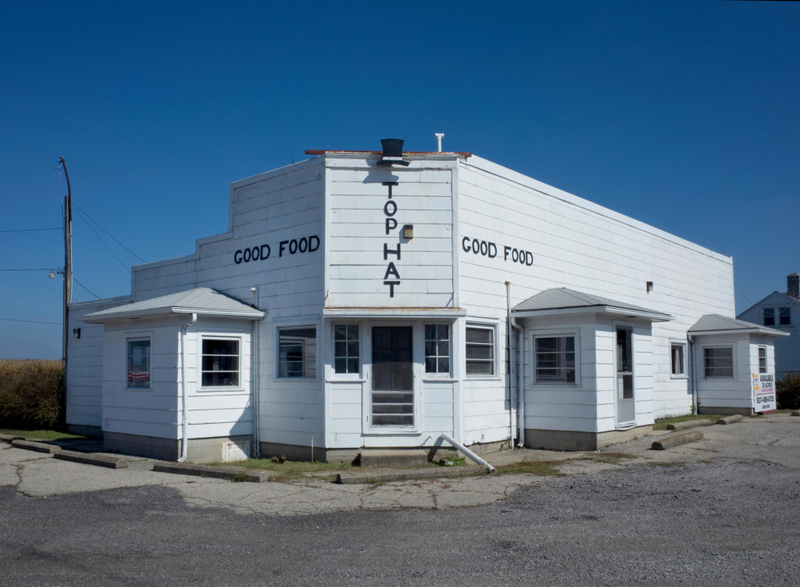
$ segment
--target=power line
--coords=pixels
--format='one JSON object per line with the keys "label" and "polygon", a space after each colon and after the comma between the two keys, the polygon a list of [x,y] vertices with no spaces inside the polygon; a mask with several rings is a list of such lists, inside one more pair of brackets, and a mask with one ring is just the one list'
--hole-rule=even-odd
{"label": "power line", "polygon": [[0,271],[14,272],[35,271],[49,271],[52,269],[50,268],[33,268],[29,269],[23,268],[19,268],[21,269],[0,269]]}
{"label": "power line", "polygon": [[56,325],[63,326],[62,322],[48,322],[42,321],[24,320],[18,319],[0,318],[0,320],[5,321],[9,321],[29,323],[44,324]]}
{"label": "power line", "polygon": [[134,252],[128,248],[124,245],[111,234],[95,221],[86,213],[82,209],[76,205],[74,205],[75,209],[83,216],[94,224],[109,236],[118,244],[126,250],[132,254],[145,264],[147,262]]}
{"label": "power line", "polygon": [[92,295],[97,299],[100,300],[101,298],[95,294],[80,282],[73,276],[73,280],[85,290]]}
{"label": "power line", "polygon": [[734,282],[734,285],[736,289],[740,292],[745,299],[747,299],[751,306],[754,305],[755,305],[744,293],[740,287]]}
{"label": "power line", "polygon": [[26,232],[49,231],[58,230],[62,230],[62,227],[58,227],[56,228],[46,228],[26,229],[0,230],[0,233],[9,233]]}
{"label": "power line", "polygon": [[[108,250],[130,274],[130,268],[117,256],[106,242],[102,238],[97,232],[92,225],[87,222],[87,224],[89,227],[107,248]],[[75,206],[76,209],[82,214],[83,214],[79,209]]]}

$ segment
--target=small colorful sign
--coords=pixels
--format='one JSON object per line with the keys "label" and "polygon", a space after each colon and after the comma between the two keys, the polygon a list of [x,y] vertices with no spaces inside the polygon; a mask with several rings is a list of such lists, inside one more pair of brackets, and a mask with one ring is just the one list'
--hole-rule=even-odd
{"label": "small colorful sign", "polygon": [[753,390],[755,403],[754,412],[763,412],[777,409],[777,405],[775,389],[775,377],[773,373],[762,373],[758,374],[753,374]]}

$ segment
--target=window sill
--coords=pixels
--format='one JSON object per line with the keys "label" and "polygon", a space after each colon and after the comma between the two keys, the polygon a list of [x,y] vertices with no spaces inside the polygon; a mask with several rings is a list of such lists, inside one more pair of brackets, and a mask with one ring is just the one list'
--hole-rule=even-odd
{"label": "window sill", "polygon": [[422,383],[450,383],[456,382],[460,381],[451,377],[436,377],[429,376],[421,378]]}
{"label": "window sill", "polygon": [[687,374],[679,374],[681,375],[675,374],[671,374],[671,380],[688,380],[688,378],[689,378]]}
{"label": "window sill", "polygon": [[361,378],[356,378],[336,377],[334,378],[327,378],[325,383],[366,383],[368,380]]}
{"label": "window sill", "polygon": [[420,436],[424,433],[416,428],[412,429],[404,428],[379,429],[373,428],[369,428],[362,434],[365,436]]}
{"label": "window sill", "polygon": [[249,393],[245,388],[241,387],[202,387],[197,389],[197,393]]}

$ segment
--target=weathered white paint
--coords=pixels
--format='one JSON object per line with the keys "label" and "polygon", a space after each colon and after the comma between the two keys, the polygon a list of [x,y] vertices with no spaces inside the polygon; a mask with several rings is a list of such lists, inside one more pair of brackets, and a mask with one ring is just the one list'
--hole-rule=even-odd
{"label": "weathered white paint", "polygon": [[[687,330],[704,314],[734,315],[732,259],[479,158],[448,153],[411,157],[408,168],[378,168],[375,157],[356,153],[332,153],[237,182],[230,187],[229,232],[198,240],[194,254],[133,268],[132,300],[139,301],[200,286],[212,287],[250,304],[252,287],[258,288],[259,308],[268,312],[260,327],[257,389],[260,441],[268,443],[336,448],[430,445],[443,431],[466,443],[507,441],[515,407],[507,385],[505,281],[511,281],[512,306],[550,287],[567,287],[674,315],[672,322],[627,321],[633,329],[635,364],[635,425],[648,425],[655,418],[686,413],[691,409],[689,378],[670,376],[670,342],[687,340]],[[616,429],[614,319],[604,314],[524,320],[525,428],[601,432]],[[124,369],[119,362],[127,326],[107,325],[103,369],[103,427],[113,431],[177,438],[180,415],[177,323],[147,322],[158,344],[150,402],[142,400],[142,392],[118,389]],[[407,430],[382,429],[369,425],[371,327],[382,324],[414,327],[415,427]],[[206,329],[223,329],[249,337],[250,322],[221,324],[201,320],[187,331],[187,374],[191,438],[251,433],[253,407],[246,392],[204,393],[196,389],[199,336]],[[579,341],[579,378],[574,386],[541,386],[532,381],[532,336],[552,329],[575,331]],[[317,328],[317,377],[279,378],[277,372],[277,328],[302,326]],[[460,309],[467,316],[447,318],[452,330],[451,373],[443,377],[424,374],[424,325],[441,319],[408,315],[409,309]],[[488,377],[466,376],[465,329],[473,324],[495,328],[495,373]],[[332,325],[336,322],[360,324],[361,370],[345,377],[333,372]],[[78,397],[98,398],[96,358],[85,381],[69,381],[84,388],[73,403],[72,419],[93,422],[90,409],[79,408]],[[313,236],[320,240],[317,251],[281,255],[281,243]],[[236,263],[237,251],[265,246],[270,248],[269,259]],[[525,252],[526,265],[505,258],[507,248]],[[99,349],[97,336],[85,349],[87,358]],[[401,236],[404,225],[413,225],[413,239]],[[323,310],[338,310],[335,318],[323,315]],[[646,292],[646,281],[655,282],[653,293]],[[397,281],[392,297],[386,281]],[[390,200],[388,182],[396,182]]]}

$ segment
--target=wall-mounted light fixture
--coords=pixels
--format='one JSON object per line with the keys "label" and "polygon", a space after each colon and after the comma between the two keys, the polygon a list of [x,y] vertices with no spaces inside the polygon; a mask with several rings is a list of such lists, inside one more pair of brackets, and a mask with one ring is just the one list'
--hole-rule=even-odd
{"label": "wall-mounted light fixture", "polygon": [[413,237],[413,225],[404,225],[403,228],[403,237],[407,239],[412,239]]}
{"label": "wall-mounted light fixture", "polygon": [[647,281],[646,284],[646,290],[648,294],[652,292],[654,287],[654,282],[650,281]]}

